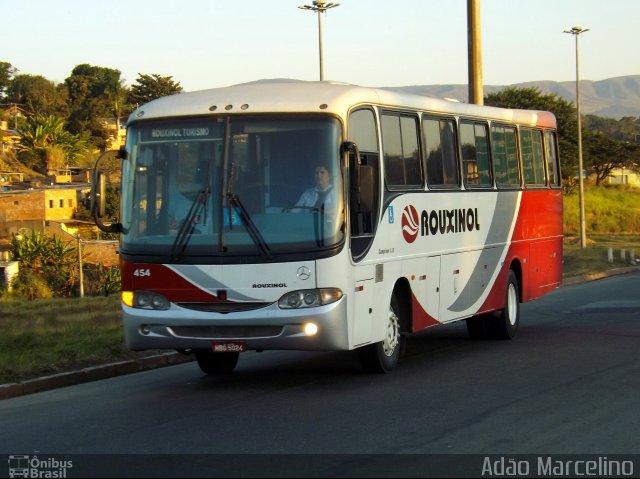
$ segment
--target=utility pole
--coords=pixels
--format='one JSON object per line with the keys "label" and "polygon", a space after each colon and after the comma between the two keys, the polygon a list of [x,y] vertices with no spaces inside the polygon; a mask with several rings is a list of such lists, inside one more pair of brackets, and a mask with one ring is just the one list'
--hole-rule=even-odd
{"label": "utility pole", "polygon": [[468,72],[469,94],[469,102],[474,104],[483,105],[483,83],[482,60],[481,30],[480,17],[480,0],[467,0],[468,47]]}
{"label": "utility pole", "polygon": [[79,234],[76,235],[78,246],[78,252],[79,274],[79,295],[82,299],[84,296],[83,266],[82,255],[82,241]]}

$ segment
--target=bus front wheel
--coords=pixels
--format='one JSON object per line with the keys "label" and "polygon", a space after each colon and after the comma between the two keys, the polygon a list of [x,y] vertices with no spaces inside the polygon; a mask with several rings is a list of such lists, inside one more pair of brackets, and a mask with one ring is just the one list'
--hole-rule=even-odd
{"label": "bus front wheel", "polygon": [[387,318],[387,325],[385,337],[382,341],[359,348],[358,352],[361,364],[366,371],[376,373],[388,373],[395,369],[398,363],[404,339],[401,333],[400,327],[401,323],[400,318],[400,310],[396,296],[392,295],[391,301]]}
{"label": "bus front wheel", "polygon": [[240,353],[236,352],[213,353],[212,351],[198,351],[195,353],[198,365],[203,372],[208,375],[215,375],[228,374],[232,373],[236,366],[239,358]]}

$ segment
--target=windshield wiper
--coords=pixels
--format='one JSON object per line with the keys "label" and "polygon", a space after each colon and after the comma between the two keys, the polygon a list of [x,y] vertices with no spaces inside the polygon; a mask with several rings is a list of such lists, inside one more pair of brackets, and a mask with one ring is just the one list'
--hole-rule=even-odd
{"label": "windshield wiper", "polygon": [[208,197],[210,192],[208,187],[198,193],[192,204],[186,217],[183,221],[171,249],[171,260],[173,261],[177,260],[184,251],[196,227],[196,223],[195,221],[202,213],[203,221],[202,225],[206,225],[206,208]]}
{"label": "windshield wiper", "polygon": [[[237,194],[229,192],[226,195],[229,205],[233,208],[238,208],[240,215],[242,224],[246,227],[248,233],[254,243],[260,250],[264,256],[271,258],[271,252],[269,247],[259,230],[255,225],[252,220],[249,213],[241,202]],[[232,222],[230,219],[229,224],[231,228]]]}

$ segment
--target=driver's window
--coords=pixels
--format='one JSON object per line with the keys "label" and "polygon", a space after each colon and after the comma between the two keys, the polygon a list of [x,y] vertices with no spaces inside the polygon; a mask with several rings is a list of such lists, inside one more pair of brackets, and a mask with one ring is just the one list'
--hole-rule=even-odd
{"label": "driver's window", "polygon": [[[372,168],[374,181],[374,205],[379,203],[379,145],[376,121],[374,111],[369,108],[362,108],[351,113],[349,117],[349,127],[348,134],[349,140],[357,144],[360,154],[360,164]],[[351,242],[352,255],[356,258],[360,257],[368,248],[377,223],[378,213],[377,208],[373,209],[371,213],[357,213],[353,203],[357,198],[350,197],[352,203],[350,216]]]}

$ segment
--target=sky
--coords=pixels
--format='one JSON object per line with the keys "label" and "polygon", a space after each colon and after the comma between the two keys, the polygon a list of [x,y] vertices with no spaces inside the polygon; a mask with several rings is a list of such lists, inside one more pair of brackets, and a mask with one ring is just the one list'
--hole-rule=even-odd
{"label": "sky", "polygon": [[[0,24],[0,61],[9,62],[23,74],[41,75],[59,84],[67,78],[75,66],[83,63],[120,70],[126,85],[134,84],[140,73],[173,77],[187,92],[271,78],[319,79],[317,14],[296,8],[306,0],[65,0],[0,0],[4,19]],[[591,30],[579,36],[580,79],[593,80],[640,74],[637,31],[640,20],[640,0],[480,0],[484,85],[506,85],[530,81],[575,81],[575,39],[562,31],[578,25]],[[467,84],[467,0],[333,0],[341,4],[323,14],[324,78],[365,86]]]}

